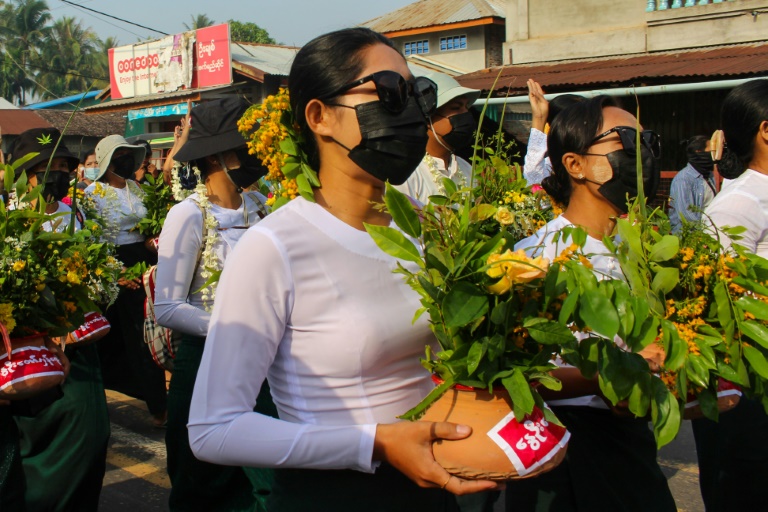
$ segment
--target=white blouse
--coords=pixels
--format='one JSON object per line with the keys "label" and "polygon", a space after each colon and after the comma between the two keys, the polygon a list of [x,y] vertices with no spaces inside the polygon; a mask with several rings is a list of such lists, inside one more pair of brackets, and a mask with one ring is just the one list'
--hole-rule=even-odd
{"label": "white blouse", "polygon": [[[470,186],[472,167],[467,161],[452,154],[447,169],[444,160],[427,155],[403,185],[393,187],[424,204],[428,202],[429,196],[445,193],[440,182],[445,177],[449,178],[458,185]],[[431,169],[429,165],[435,165],[435,170]]]}
{"label": "white blouse", "polygon": [[[399,261],[381,251],[366,232],[352,228],[316,204],[297,197],[248,231],[230,254],[219,283],[209,331],[192,399],[188,426],[192,450],[198,458],[220,464],[265,467],[344,469],[374,472],[372,453],[377,423],[395,423],[396,417],[415,405],[434,388],[428,373],[419,363],[426,345],[435,342],[425,317],[413,323],[414,312],[420,307],[419,296],[394,271]],[[280,420],[252,412],[263,378],[267,377]],[[415,264],[399,262],[415,271]]]}
{"label": "white blouse", "polygon": [[547,135],[543,132],[535,128],[531,128],[527,149],[524,161],[523,175],[529,185],[539,184],[552,173],[552,167],[551,162],[547,154]]}
{"label": "white blouse", "polygon": [[[198,194],[194,194],[170,209],[160,236],[154,306],[158,324],[185,333],[204,337],[207,333],[211,314],[204,309],[202,293],[193,293],[202,287],[207,280],[200,275],[204,270],[199,263],[203,242],[202,211],[196,202]],[[245,227],[255,225],[266,212],[265,208],[266,198],[260,194],[252,192],[243,195],[244,201],[238,209],[228,209],[211,203],[210,212],[218,223],[217,236],[213,249],[221,266],[245,231]]]}
{"label": "white blouse", "polygon": [[[768,176],[748,168],[740,177],[733,180],[726,180],[720,192],[705,210],[704,221],[719,228],[727,226],[735,227],[742,226],[746,228],[746,232],[740,233],[742,238],[734,242],[745,247],[748,251],[768,259]],[[726,246],[730,246],[730,240],[724,234],[720,233],[721,240]]]}
{"label": "white blouse", "polygon": [[[538,256],[542,255],[551,262],[565,249],[572,244],[571,237],[554,242],[554,235],[565,227],[574,225],[561,215],[540,229],[532,236],[518,242],[515,246],[515,250],[524,249],[531,256]],[[624,279],[618,260],[610,253],[601,240],[588,236],[582,251],[593,265],[593,271],[599,279]],[[606,405],[601,398],[595,395],[577,397],[559,400],[547,400],[548,405],[561,406],[587,406],[606,409]],[[571,367],[558,358],[555,363],[562,367]],[[622,343],[617,337],[616,342]]]}
{"label": "white blouse", "polygon": [[[48,215],[56,217],[43,223],[43,229],[49,232],[53,231],[58,232],[64,232],[70,223],[72,210],[68,205],[58,200],[57,205],[57,211]],[[75,221],[75,229],[78,230],[82,228],[80,220],[76,216]]]}
{"label": "white blouse", "polygon": [[[100,214],[109,224],[118,228],[117,234],[110,241],[119,246],[145,241],[145,237],[135,229],[139,221],[147,216],[147,211],[142,201],[144,194],[139,185],[132,180],[126,180],[126,188],[116,188],[102,182],[91,183],[84,191],[92,197]],[[97,185],[101,188],[101,192],[97,191]]]}

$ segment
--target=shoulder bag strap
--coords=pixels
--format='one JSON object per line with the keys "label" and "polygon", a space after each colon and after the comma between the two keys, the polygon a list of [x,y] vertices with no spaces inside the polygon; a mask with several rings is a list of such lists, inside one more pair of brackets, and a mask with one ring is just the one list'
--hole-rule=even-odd
{"label": "shoulder bag strap", "polygon": [[[268,213],[266,206],[261,200],[258,195],[252,192],[247,192],[243,195],[252,199],[256,203],[258,210],[257,214],[260,219],[264,219]],[[244,204],[243,207],[247,209],[247,205]]]}

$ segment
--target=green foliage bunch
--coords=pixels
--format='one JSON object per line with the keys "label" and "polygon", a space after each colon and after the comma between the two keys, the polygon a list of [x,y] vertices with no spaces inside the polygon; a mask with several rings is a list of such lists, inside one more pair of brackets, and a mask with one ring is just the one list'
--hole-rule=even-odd
{"label": "green foliage bunch", "polygon": [[55,336],[65,335],[82,323],[85,313],[99,310],[97,302],[107,305],[116,299],[121,264],[114,256],[114,246],[99,241],[100,229],[96,223],[86,220],[82,230],[74,231],[76,204],[68,225],[72,228],[59,231],[45,231],[44,224],[49,222],[54,225],[61,220],[62,214],[45,214],[46,204],[41,194],[42,185],[29,189],[25,172],[15,181],[14,170],[35,154],[31,154],[11,165],[2,165],[5,171],[4,188],[11,198],[8,204],[0,201],[0,321],[15,338],[42,332]]}

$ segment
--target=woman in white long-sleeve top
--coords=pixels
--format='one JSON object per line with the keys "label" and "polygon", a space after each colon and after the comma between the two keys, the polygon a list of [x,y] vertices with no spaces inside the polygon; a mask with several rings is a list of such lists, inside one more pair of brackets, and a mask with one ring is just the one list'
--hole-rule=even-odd
{"label": "woman in white long-sleeve top", "polygon": [[[498,488],[492,481],[466,481],[448,474],[433,458],[430,445],[435,438],[458,439],[470,434],[469,427],[445,423],[396,422],[396,417],[419,402],[434,386],[418,360],[426,345],[435,341],[424,318],[412,324],[413,313],[419,306],[419,296],[393,272],[399,262],[382,252],[364,230],[364,224],[391,225],[391,217],[374,206],[382,200],[385,183],[402,184],[423,158],[427,140],[426,117],[434,111],[436,93],[431,81],[413,78],[404,59],[387,38],[368,29],[352,28],[320,36],[301,48],[294,60],[288,80],[292,111],[307,143],[303,148],[322,185],[314,191],[315,203],[298,197],[246,233],[228,259],[219,284],[208,337],[193,396],[189,426],[191,446],[199,458],[225,464],[276,467],[270,510],[441,510],[450,503],[445,492],[467,493]],[[263,379],[268,378],[280,420],[251,412]]]}
{"label": "woman in white long-sleeve top", "polygon": [[176,356],[168,397],[168,420],[166,438],[168,470],[172,485],[169,503],[171,511],[204,510],[249,511],[258,510],[259,491],[268,492],[269,488],[255,488],[251,481],[261,478],[253,470],[215,465],[195,459],[190,449],[186,425],[195,379],[205,343],[213,300],[213,289],[205,286],[211,273],[222,268],[228,256],[248,227],[255,225],[266,215],[264,196],[254,192],[243,193],[241,188],[249,186],[266,173],[266,169],[253,157],[248,155],[245,140],[237,129],[237,122],[249,105],[238,97],[211,101],[191,109],[192,126],[188,141],[177,153],[175,158],[190,162],[198,182],[194,193],[171,209],[161,232],[155,294],[155,310],[158,323],[182,334],[182,340]]}

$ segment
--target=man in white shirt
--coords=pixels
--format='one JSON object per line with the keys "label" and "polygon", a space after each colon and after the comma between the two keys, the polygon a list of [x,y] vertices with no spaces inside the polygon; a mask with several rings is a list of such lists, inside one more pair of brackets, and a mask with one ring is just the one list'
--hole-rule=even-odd
{"label": "man in white shirt", "polygon": [[422,203],[427,203],[429,196],[445,194],[445,189],[442,182],[443,178],[449,178],[459,186],[470,185],[472,167],[469,162],[455,155],[456,151],[471,145],[474,141],[476,124],[469,109],[480,96],[480,91],[463,87],[453,78],[443,73],[431,72],[422,75],[436,83],[438,87],[437,109],[430,119],[428,134],[427,154],[414,172],[404,184],[394,187]]}

